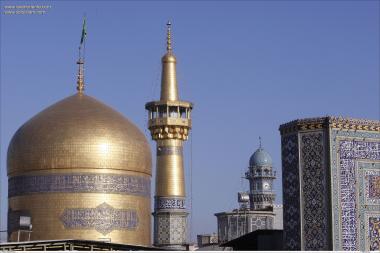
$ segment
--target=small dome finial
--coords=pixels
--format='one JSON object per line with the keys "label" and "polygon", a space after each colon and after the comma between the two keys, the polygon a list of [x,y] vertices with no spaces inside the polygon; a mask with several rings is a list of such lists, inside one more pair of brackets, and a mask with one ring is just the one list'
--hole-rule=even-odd
{"label": "small dome finial", "polygon": [[171,53],[172,52],[171,37],[171,25],[172,25],[170,21],[168,21],[167,24],[167,52]]}
{"label": "small dome finial", "polygon": [[259,137],[259,147],[261,150],[262,146],[262,139],[260,135]]}

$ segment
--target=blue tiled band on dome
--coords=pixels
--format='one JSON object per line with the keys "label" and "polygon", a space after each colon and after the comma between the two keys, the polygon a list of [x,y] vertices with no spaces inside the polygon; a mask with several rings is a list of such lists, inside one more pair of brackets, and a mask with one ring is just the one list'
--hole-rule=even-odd
{"label": "blue tiled band on dome", "polygon": [[136,176],[131,176],[112,174],[64,174],[62,175],[49,175],[27,176],[18,176],[9,178],[8,182],[9,188],[8,196],[11,197],[26,195],[36,193],[99,193],[122,194],[143,196],[149,198],[150,196],[150,179],[146,177]]}

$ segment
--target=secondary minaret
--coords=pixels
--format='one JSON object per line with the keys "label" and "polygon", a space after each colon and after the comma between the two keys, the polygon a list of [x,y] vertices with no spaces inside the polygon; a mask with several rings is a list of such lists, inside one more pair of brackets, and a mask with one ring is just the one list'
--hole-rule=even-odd
{"label": "secondary minaret", "polygon": [[187,240],[187,219],[188,213],[185,206],[185,187],[183,157],[183,141],[187,140],[189,132],[191,128],[191,117],[192,103],[179,100],[176,73],[176,58],[172,52],[171,31],[171,23],[167,22],[167,52],[162,58],[161,96],[159,101],[153,101],[146,104],[145,107],[149,112],[149,116],[148,127],[151,133],[152,139],[156,141],[157,145],[156,172],[156,180],[155,203],[153,215],[154,217],[154,246],[163,247],[175,249],[182,249]]}
{"label": "secondary minaret", "polygon": [[276,173],[273,169],[272,160],[269,154],[262,148],[261,141],[261,136],[260,139],[260,145],[259,147],[250,158],[248,172],[246,172],[246,179],[248,179],[250,184],[250,210],[273,210],[273,205],[275,198],[275,194],[273,190],[273,182],[276,177]]}

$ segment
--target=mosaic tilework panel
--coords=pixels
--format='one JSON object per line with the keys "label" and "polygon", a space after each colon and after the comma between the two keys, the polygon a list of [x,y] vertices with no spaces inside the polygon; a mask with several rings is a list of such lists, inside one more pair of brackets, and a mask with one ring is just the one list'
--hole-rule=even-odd
{"label": "mosaic tilework panel", "polygon": [[283,196],[284,212],[284,245],[286,250],[300,250],[301,246],[300,229],[301,229],[300,218],[300,201],[299,197],[300,195],[299,188],[298,147],[298,141],[297,134],[293,134],[291,135],[283,136],[281,141],[282,153]]}
{"label": "mosaic tilework panel", "polygon": [[[339,129],[331,129],[330,136],[331,162],[330,167],[331,165],[331,200],[332,206],[331,210],[332,214],[332,236],[333,250],[343,250],[342,245],[341,216],[341,197],[340,186],[341,168],[340,161],[340,144],[342,140],[351,141],[351,147],[353,147],[353,140],[357,141],[359,140],[363,142],[375,142],[379,143],[380,137],[380,133],[372,131],[350,131]],[[366,232],[365,232],[366,236],[364,237],[364,231],[366,231],[363,226],[368,223],[363,220],[360,226],[361,230],[360,245],[364,245],[364,238],[368,237]],[[370,163],[372,168],[374,160],[360,160]],[[364,178],[364,174],[357,179],[357,183],[361,181]],[[363,200],[361,200],[362,208],[364,207],[364,193],[362,193]],[[369,249],[362,246],[358,249],[362,250]],[[364,189],[364,183],[357,189]],[[360,174],[362,169],[357,169]],[[361,219],[365,216],[361,215]],[[349,152],[349,149],[344,152]],[[364,210],[359,211],[364,213]]]}
{"label": "mosaic tilework panel", "polygon": [[155,209],[185,209],[185,198],[177,197],[155,197]]}
{"label": "mosaic tilework panel", "polygon": [[368,198],[373,199],[380,199],[380,176],[369,176],[368,182],[369,180]]}
{"label": "mosaic tilework panel", "polygon": [[186,225],[187,227],[186,221],[186,217],[180,216],[171,216],[170,219],[170,239],[171,243],[177,244],[181,244],[186,243],[186,236],[187,238],[186,231]]}
{"label": "mosaic tilework panel", "polygon": [[94,229],[104,235],[108,234],[114,230],[135,230],[138,226],[138,219],[136,210],[115,209],[111,206],[105,202],[95,208],[81,208],[65,209],[61,217],[61,221],[66,229]]}
{"label": "mosaic tilework panel", "polygon": [[323,132],[313,132],[300,135],[301,140],[300,144],[301,154],[302,182],[303,210],[303,240],[304,250],[328,250],[328,236],[329,232],[327,219],[328,215],[327,184],[326,180],[327,180],[324,156],[324,136]]}
{"label": "mosaic tilework panel", "polygon": [[186,219],[187,215],[171,213],[172,214],[160,215],[155,214],[155,226],[154,241],[155,245],[159,245],[178,244],[180,245],[186,243],[187,236],[186,231],[187,224]]}
{"label": "mosaic tilework panel", "polygon": [[364,176],[365,178],[365,203],[370,205],[374,204],[379,205],[380,203],[380,170],[375,171],[373,170],[368,170],[370,171],[366,171]]}
{"label": "mosaic tilework panel", "polygon": [[170,242],[170,219],[169,215],[161,216],[155,216],[154,219],[154,244],[157,245],[169,244]]}
{"label": "mosaic tilework panel", "polygon": [[255,216],[257,217],[252,217],[251,222],[251,231],[254,231],[260,229],[273,229],[273,218],[269,217],[261,216]]}
{"label": "mosaic tilework panel", "polygon": [[357,179],[355,161],[356,159],[375,160],[380,160],[380,143],[376,142],[369,142],[350,140],[342,140],[339,144],[340,170],[339,181],[340,193],[341,233],[341,248],[344,250],[359,250],[358,233],[359,230],[357,217],[358,215],[358,204],[356,199]]}
{"label": "mosaic tilework panel", "polygon": [[369,242],[370,240],[369,250],[373,251],[377,250],[376,251],[380,250],[380,216],[378,217],[369,217],[368,224],[369,231],[368,232]]}
{"label": "mosaic tilework panel", "polygon": [[369,228],[368,225],[368,221],[369,217],[380,217],[380,203],[368,202],[368,179],[367,175],[375,175],[380,173],[380,162],[375,163],[377,162],[362,160],[356,162],[357,185],[358,183],[357,192],[358,192],[356,200],[358,213],[357,224],[359,236],[358,239],[358,249],[368,251],[370,243],[368,235]]}
{"label": "mosaic tilework panel", "polygon": [[183,147],[181,146],[158,146],[157,149],[157,156],[170,155],[178,155],[182,156],[183,152]]}
{"label": "mosaic tilework panel", "polygon": [[35,193],[59,193],[63,192],[66,193],[70,192],[75,193],[103,193],[126,194],[137,195],[146,197],[150,197],[150,180],[148,177],[132,176],[109,174],[72,174],[66,175],[59,174],[55,175],[23,176],[12,177],[8,179],[9,191],[9,197],[18,196]]}

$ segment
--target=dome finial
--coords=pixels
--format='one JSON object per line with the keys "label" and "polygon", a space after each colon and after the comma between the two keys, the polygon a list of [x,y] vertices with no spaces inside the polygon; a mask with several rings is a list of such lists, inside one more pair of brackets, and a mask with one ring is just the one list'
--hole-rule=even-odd
{"label": "dome finial", "polygon": [[[83,21],[81,36],[80,44],[79,49],[79,58],[77,62],[78,66],[77,85],[77,90],[79,93],[83,93],[85,84],[84,83],[84,66],[85,46],[85,39],[87,35],[86,26],[86,16],[84,16]],[[82,54],[82,45],[83,47],[83,57]]]}
{"label": "dome finial", "polygon": [[78,66],[77,84],[77,88],[76,88],[79,93],[83,93],[84,89],[84,60],[80,57],[77,62]]}
{"label": "dome finial", "polygon": [[167,52],[170,53],[172,52],[171,37],[171,23],[169,20],[167,23]]}
{"label": "dome finial", "polygon": [[259,147],[261,150],[262,146],[262,139],[260,135],[259,137]]}

